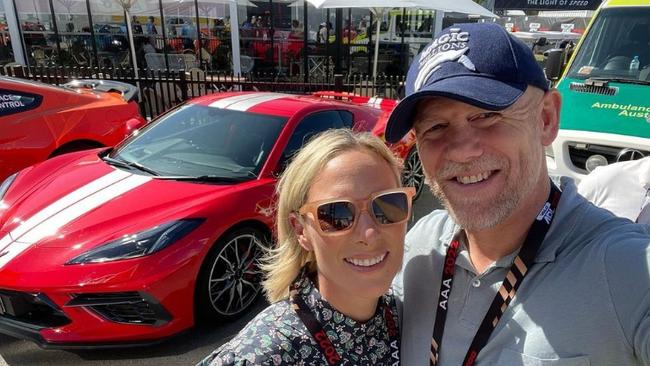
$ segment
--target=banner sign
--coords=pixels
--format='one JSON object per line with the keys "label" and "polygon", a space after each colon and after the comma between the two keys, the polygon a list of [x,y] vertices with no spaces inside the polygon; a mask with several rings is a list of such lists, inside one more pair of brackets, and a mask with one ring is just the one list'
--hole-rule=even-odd
{"label": "banner sign", "polygon": [[495,10],[501,10],[505,9],[510,10],[552,10],[563,11],[586,10],[595,10],[600,4],[602,0],[495,0],[495,4],[494,6]]}

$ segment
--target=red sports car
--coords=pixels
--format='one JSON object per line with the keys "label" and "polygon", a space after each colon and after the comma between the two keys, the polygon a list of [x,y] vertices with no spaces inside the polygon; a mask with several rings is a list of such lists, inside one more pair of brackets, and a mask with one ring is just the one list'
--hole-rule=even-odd
{"label": "red sports car", "polygon": [[[327,129],[346,127],[383,134],[387,110],[395,103],[363,99],[347,101],[329,99],[326,95],[300,96],[269,93],[223,93],[197,98],[167,113],[115,148],[99,149],[62,155],[23,170],[0,185],[0,332],[34,341],[43,347],[116,346],[124,342],[144,344],[167,337],[192,326],[199,316],[221,320],[239,316],[252,304],[260,292],[260,274],[257,263],[262,247],[272,240],[274,190],[277,176],[295,152],[313,135]],[[404,158],[415,146],[412,134],[393,147]]]}
{"label": "red sports car", "polygon": [[0,77],[0,180],[26,167],[45,160],[50,157],[69,152],[105,146],[112,146],[122,141],[135,130],[143,126],[146,121],[140,116],[136,99],[138,89],[128,84],[104,80],[88,80],[71,82],[61,87],[9,77]]}

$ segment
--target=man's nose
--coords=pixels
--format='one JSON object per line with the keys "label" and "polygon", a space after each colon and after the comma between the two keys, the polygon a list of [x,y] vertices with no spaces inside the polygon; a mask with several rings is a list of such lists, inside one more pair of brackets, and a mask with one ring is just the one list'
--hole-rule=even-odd
{"label": "man's nose", "polygon": [[454,127],[447,136],[447,144],[446,159],[454,162],[463,163],[469,162],[479,157],[483,154],[480,132],[464,123],[464,126]]}

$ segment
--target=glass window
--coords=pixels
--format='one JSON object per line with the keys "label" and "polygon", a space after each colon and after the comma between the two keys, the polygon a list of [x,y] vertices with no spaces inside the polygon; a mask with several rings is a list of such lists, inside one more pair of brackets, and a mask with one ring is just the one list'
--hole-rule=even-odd
{"label": "glass window", "polygon": [[57,62],[57,42],[54,30],[52,18],[48,0],[36,0],[32,1],[14,1],[18,14],[20,26],[22,29],[28,59],[27,61],[30,66],[55,66]]}
{"label": "glass window", "polygon": [[199,65],[198,33],[196,19],[196,11],[194,1],[168,1],[163,3],[163,9],[165,24],[166,48],[167,54],[182,54],[187,56],[170,56],[169,60],[170,68],[177,69],[188,69]]}
{"label": "glass window", "polygon": [[146,68],[156,70],[164,69],[165,67],[162,51],[163,51],[164,44],[159,6],[158,2],[151,2],[137,1],[130,10],[136,56],[139,68]]}
{"label": "glass window", "polygon": [[121,6],[114,1],[98,0],[90,0],[90,6],[93,20],[93,24],[96,41],[98,61],[101,67],[131,67],[130,55],[129,42],[127,36],[125,14]]}
{"label": "glass window", "polygon": [[286,122],[287,118],[217,108],[192,104],[187,104],[168,114],[149,126],[138,136],[129,141],[117,151],[113,157],[132,162],[136,162],[164,175],[171,176],[189,176],[193,177],[209,175],[230,178],[251,178],[258,175]]}
{"label": "glass window", "polygon": [[61,54],[58,60],[59,65],[66,66],[74,66],[87,67],[94,66],[95,60],[92,43],[87,8],[85,1],[73,0],[53,0],[53,4],[59,39]]}
{"label": "glass window", "polygon": [[202,65],[209,71],[219,71],[223,72],[231,70],[231,52],[230,15],[229,5],[199,1],[198,5],[199,13],[199,19],[201,38],[201,44],[200,57]]}
{"label": "glass window", "polygon": [[570,77],[583,79],[597,77],[630,80],[638,80],[641,75],[645,75],[641,80],[650,81],[648,73],[630,70],[630,65],[635,56],[639,61],[638,71],[650,66],[650,13],[650,9],[642,8],[623,7],[621,8],[603,9],[597,18],[577,54],[569,72]]}
{"label": "glass window", "polygon": [[4,65],[11,62],[14,62],[14,58],[12,46],[7,23],[5,11],[3,2],[0,2],[0,66]]}
{"label": "glass window", "polygon": [[308,142],[312,138],[318,134],[327,130],[337,128],[350,128],[348,117],[342,118],[342,113],[350,113],[343,111],[325,111],[311,114],[307,116],[298,124],[293,133],[283,152],[279,166],[284,169],[288,162],[298,150]]}

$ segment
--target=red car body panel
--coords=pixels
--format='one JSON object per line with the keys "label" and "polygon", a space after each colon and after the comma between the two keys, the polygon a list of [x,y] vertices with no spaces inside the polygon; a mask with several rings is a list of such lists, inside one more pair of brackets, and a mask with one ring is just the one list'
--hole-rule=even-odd
{"label": "red car body panel", "polygon": [[[243,224],[264,227],[271,233],[274,224],[273,207],[276,178],[273,173],[285,146],[298,122],[312,112],[324,110],[346,110],[354,113],[355,129],[378,133],[383,131],[388,111],[369,107],[360,102],[355,103],[330,100],[312,96],[287,96],[251,105],[247,110],[270,115],[289,117],[257,178],[239,184],[217,185],[158,179],[152,176],[135,174],[109,165],[98,157],[99,149],[73,153],[56,157],[24,170],[18,175],[0,202],[0,290],[45,295],[71,320],[68,324],[55,327],[44,327],[29,334],[22,334],[2,324],[9,317],[0,310],[0,331],[35,341],[45,347],[66,347],[78,345],[115,345],[124,342],[146,342],[168,337],[194,325],[194,296],[197,276],[210,249],[225,232]],[[196,229],[159,252],[137,258],[90,264],[65,264],[70,260],[94,248],[123,237],[170,221],[196,218],[204,220]],[[157,325],[127,324],[110,321],[85,307],[67,306],[76,294],[134,292],[144,293],[155,299],[170,315],[170,321]],[[244,93],[224,93],[194,99],[190,104],[207,105],[248,94]],[[403,158],[414,145],[414,139],[407,137],[392,148]]]}
{"label": "red car body panel", "polygon": [[127,101],[119,94],[111,92],[102,92],[84,88],[70,89],[5,77],[0,77],[0,90],[5,95],[20,94],[37,95],[43,100],[34,108],[0,116],[0,181],[16,171],[45,160],[61,147],[74,142],[83,142],[87,147],[112,146],[122,141],[136,129],[142,127],[146,122],[140,115],[136,101]]}

